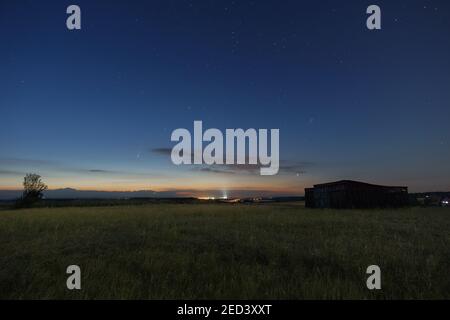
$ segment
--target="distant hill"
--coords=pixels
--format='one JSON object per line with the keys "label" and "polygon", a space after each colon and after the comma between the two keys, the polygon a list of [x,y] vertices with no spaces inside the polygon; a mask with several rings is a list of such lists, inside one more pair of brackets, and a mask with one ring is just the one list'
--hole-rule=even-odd
{"label": "distant hill", "polygon": [[21,190],[0,190],[0,200],[11,200],[19,198],[21,196],[22,192]]}
{"label": "distant hill", "polygon": [[[137,198],[167,197],[175,197],[177,196],[175,192],[157,192],[150,190],[128,191],[93,191],[79,190],[71,188],[60,189],[48,190],[44,192],[44,197],[48,199],[114,199]],[[0,190],[0,200],[11,200],[19,198],[22,194],[22,190]]]}
{"label": "distant hill", "polygon": [[[171,198],[186,197],[186,195],[181,195],[176,191],[165,191],[159,192],[151,190],[123,191],[97,191],[93,190],[89,191],[85,190],[79,190],[72,188],[64,188],[44,191],[44,195],[46,199],[119,199],[142,198]],[[299,201],[305,198],[302,196],[289,196],[273,195],[271,191],[251,190],[235,190],[229,197],[247,198],[256,197],[269,198],[273,201]],[[0,201],[10,200],[14,200],[18,198],[22,195],[22,190],[0,190]],[[440,196],[445,196],[450,197],[450,192],[424,192],[420,193],[410,193],[410,197],[415,198],[423,197],[427,195]],[[219,198],[221,197],[222,191],[214,190],[209,193]]]}
{"label": "distant hill", "polygon": [[[126,191],[111,191],[79,190],[72,188],[64,188],[58,189],[48,190],[44,192],[44,197],[47,199],[119,199],[142,198],[182,198],[194,196],[197,194],[202,195],[206,195],[220,199],[223,195],[223,190],[219,190],[199,191],[194,189],[190,190],[180,190],[158,191],[148,190]],[[234,190],[228,192],[228,198],[251,198],[255,197],[270,198],[274,201],[298,201],[299,197],[296,195],[282,194],[271,191],[244,189]],[[0,190],[0,201],[10,200],[14,200],[20,197],[22,194],[22,190]]]}

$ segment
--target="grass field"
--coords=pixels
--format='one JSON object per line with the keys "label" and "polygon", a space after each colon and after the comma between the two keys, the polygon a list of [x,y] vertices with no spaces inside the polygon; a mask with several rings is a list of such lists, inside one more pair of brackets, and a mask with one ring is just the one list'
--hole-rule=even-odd
{"label": "grass field", "polygon": [[[309,210],[298,204],[236,205],[221,204],[163,204],[136,206],[44,208],[0,211],[0,298],[5,299],[198,299],[414,299],[450,299],[450,210],[445,208],[416,208],[396,210]],[[82,291],[69,291],[66,287],[66,267],[72,264],[80,265],[82,274]],[[366,267],[373,264],[380,265],[382,273],[382,290],[369,291],[366,286]]]}

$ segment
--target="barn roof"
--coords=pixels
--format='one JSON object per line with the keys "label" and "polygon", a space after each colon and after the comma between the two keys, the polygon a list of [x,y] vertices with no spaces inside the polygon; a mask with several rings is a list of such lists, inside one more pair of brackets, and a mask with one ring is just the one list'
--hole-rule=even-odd
{"label": "barn roof", "polygon": [[314,188],[319,187],[326,187],[340,185],[344,185],[363,186],[369,187],[388,188],[408,188],[405,186],[387,186],[372,184],[358,181],[350,180],[340,180],[340,181],[318,184],[314,185]]}

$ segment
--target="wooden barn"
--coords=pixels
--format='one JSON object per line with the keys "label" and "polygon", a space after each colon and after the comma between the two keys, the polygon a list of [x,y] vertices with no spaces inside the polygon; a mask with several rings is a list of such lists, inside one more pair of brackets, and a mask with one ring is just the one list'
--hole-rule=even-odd
{"label": "wooden barn", "polygon": [[408,192],[408,188],[403,186],[383,186],[348,180],[334,182],[314,185],[314,188],[305,188],[305,206],[309,208],[367,208],[390,207],[398,207],[407,206],[409,202]]}

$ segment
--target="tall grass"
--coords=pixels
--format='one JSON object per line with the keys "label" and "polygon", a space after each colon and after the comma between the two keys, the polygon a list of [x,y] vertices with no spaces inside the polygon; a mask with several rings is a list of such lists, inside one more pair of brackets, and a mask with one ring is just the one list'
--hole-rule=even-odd
{"label": "tall grass", "polygon": [[[0,298],[7,299],[197,299],[437,299],[450,298],[450,210],[443,208],[417,208],[394,210],[310,210],[298,205],[238,205],[162,204],[141,206],[44,208],[0,212]],[[82,273],[82,291],[69,291],[66,287],[66,267],[72,264],[80,265]],[[382,290],[371,291],[366,288],[366,267],[373,264],[380,265],[382,273]]]}

